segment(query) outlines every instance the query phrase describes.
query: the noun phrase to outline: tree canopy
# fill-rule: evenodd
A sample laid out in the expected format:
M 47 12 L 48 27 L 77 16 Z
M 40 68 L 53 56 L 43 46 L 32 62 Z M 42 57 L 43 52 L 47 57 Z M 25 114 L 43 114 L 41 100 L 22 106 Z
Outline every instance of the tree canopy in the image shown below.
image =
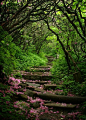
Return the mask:
M 53 55 L 56 56 L 62 53 L 67 63 L 68 69 L 71 70 L 71 61 L 73 62 L 73 66 L 77 68 L 80 72 L 79 66 L 78 68 L 77 64 L 81 59 L 80 55 L 81 55 L 83 60 L 85 58 L 86 50 L 86 4 L 85 0 L 68 0 L 70 1 L 64 0 L 2 0 L 0 3 L 0 8 L 1 12 L 0 17 L 0 24 L 4 31 L 6 31 L 9 33 L 4 32 L 4 36 L 2 35 L 1 39 L 1 43 L 2 49 L 6 48 L 7 49 L 6 54 L 10 55 L 15 58 L 15 54 L 17 50 L 13 53 L 12 53 L 14 46 L 17 46 L 16 49 L 22 49 L 19 51 L 23 50 L 26 52 L 30 52 L 35 53 L 40 55 L 41 51 L 44 55 L 43 51 L 47 54 Z M 8 46 L 10 47 L 6 47 L 6 45 Z M 47 46 L 46 48 L 45 50 L 45 46 Z M 48 50 L 51 49 L 51 51 Z M 10 51 L 11 53 L 8 52 Z

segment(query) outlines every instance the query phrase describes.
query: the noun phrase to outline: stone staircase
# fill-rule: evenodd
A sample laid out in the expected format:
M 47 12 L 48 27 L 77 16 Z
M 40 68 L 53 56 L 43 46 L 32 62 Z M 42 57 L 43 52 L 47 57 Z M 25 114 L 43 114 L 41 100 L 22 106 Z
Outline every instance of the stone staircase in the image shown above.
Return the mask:
M 52 57 L 48 57 L 49 62 L 48 66 L 45 67 L 45 66 L 34 67 L 30 69 L 30 72 L 23 72 L 22 75 L 23 79 L 27 81 L 23 82 L 23 80 L 19 85 L 22 87 L 19 90 L 19 92 L 24 92 L 24 94 L 19 94 L 18 96 L 14 96 L 14 102 L 16 98 L 18 100 L 24 100 L 26 102 L 28 101 L 28 97 L 26 96 L 32 97 L 33 101 L 36 101 L 32 103 L 30 103 L 30 107 L 32 107 L 36 110 L 38 110 L 38 119 L 41 120 L 78 120 L 77 115 L 79 110 L 79 106 L 85 101 L 86 101 L 86 98 L 84 97 L 72 96 L 65 96 L 63 91 L 58 88 L 61 88 L 65 85 L 58 83 L 58 85 L 54 84 L 52 84 L 51 80 L 53 77 L 50 72 L 51 66 L 50 66 L 53 59 L 50 58 Z M 46 112 L 44 112 L 42 108 L 42 110 L 40 110 L 42 105 L 44 108 Z M 71 114 L 75 112 L 76 114 L 75 113 L 75 118 L 73 118 L 74 116 Z M 37 99 L 41 99 L 42 102 L 38 101 L 35 100 Z M 24 90 L 24 89 L 26 89 L 25 93 Z

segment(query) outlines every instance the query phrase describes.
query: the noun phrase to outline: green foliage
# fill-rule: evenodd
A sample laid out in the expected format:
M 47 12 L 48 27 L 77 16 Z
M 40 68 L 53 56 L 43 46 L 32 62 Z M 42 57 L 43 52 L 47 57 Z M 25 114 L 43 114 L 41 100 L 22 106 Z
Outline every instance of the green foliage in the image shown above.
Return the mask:
M 83 114 L 79 116 L 79 119 L 86 120 L 86 102 L 84 102 L 81 107 L 81 112 L 82 110 Z
M 3 85 L 1 82 L 0 85 L 0 89 L 3 90 L 8 89 L 8 85 Z
M 46 65 L 47 60 L 46 62 L 46 60 L 39 57 L 39 56 L 28 51 L 27 53 L 23 50 L 17 46 L 16 45 L 16 44 L 12 42 L 13 38 L 5 31 L 0 27 L 0 36 L 1 40 L 0 45 L 1 46 L 0 49 L 0 65 L 2 65 L 4 69 L 2 70 L 7 74 L 11 74 L 11 71 L 14 69 L 20 70 L 24 70 L 28 68 L 29 67 L 33 66 Z
M 0 45 L 0 65 L 3 65 L 4 69 L 3 70 L 6 74 L 10 74 L 10 73 L 13 67 L 14 69 L 16 65 L 15 60 L 16 46 L 13 42 L 12 44 L 12 37 L 9 35 L 7 35 L 9 34 L 0 27 L 0 36 L 1 40 Z
M 77 64 L 81 71 L 82 79 L 84 82 L 86 79 L 86 66 L 85 68 L 86 64 L 86 59 L 83 59 L 82 57 L 81 62 L 80 60 L 78 64 Z
M 53 63 L 53 68 L 52 66 L 51 71 L 54 77 L 58 80 L 64 77 L 64 75 L 67 75 L 67 71 L 68 69 L 67 64 L 64 57 L 61 55 L 60 54 L 59 59 L 56 59 Z
M 22 78 L 22 76 L 20 72 L 17 73 L 12 76 L 15 78 Z
M 79 119 L 86 120 L 86 115 L 81 115 L 80 114 Z
M 47 64 L 48 61 L 46 57 L 46 53 L 42 51 L 41 50 L 39 54 L 40 58 L 41 58 L 45 60 Z
M 74 81 L 68 81 L 66 85 L 67 85 L 69 90 L 73 93 L 77 95 L 84 96 L 86 96 L 86 88 L 85 90 L 86 86 L 86 82 L 80 83 L 77 82 L 77 83 Z M 64 83 L 65 85 L 65 82 Z
M 21 53 L 17 53 L 17 57 L 18 56 L 16 60 L 16 63 L 17 65 L 16 69 L 24 70 L 28 69 L 29 71 L 29 68 L 33 66 L 37 66 L 46 65 L 46 61 L 43 59 L 39 57 L 39 56 L 29 52 L 27 54 L 24 52 L 19 52 Z

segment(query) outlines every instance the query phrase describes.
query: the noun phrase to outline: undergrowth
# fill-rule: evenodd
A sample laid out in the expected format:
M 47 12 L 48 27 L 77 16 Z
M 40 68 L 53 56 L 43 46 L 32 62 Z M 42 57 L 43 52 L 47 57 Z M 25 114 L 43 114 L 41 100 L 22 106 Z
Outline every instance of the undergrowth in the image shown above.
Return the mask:
M 29 70 L 31 68 L 29 67 L 36 66 L 43 66 L 41 65 L 45 66 L 47 62 L 47 59 L 45 59 L 41 57 L 34 53 L 30 53 L 32 52 L 28 50 L 27 53 L 24 49 L 23 51 L 21 47 L 16 45 L 13 41 L 13 40 L 12 36 L 7 33 L 7 32 L 2 29 L 2 27 L 0 27 L 0 40 L 1 38 L 0 47 L 0 65 L 4 66 L 3 67 L 3 73 L 4 71 L 6 75 L 11 74 L 12 70 L 16 69 L 17 70 L 27 70 L 25 69 Z

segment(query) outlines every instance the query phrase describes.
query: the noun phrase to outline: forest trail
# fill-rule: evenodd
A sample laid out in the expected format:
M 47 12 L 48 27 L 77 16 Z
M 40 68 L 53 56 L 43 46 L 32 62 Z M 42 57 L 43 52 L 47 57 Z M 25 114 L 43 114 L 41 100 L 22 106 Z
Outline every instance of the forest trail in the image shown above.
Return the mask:
M 30 107 L 33 107 L 31 108 L 34 112 L 34 115 L 36 112 L 36 120 L 78 120 L 77 115 L 80 114 L 79 109 L 81 103 L 85 101 L 86 101 L 86 98 L 82 97 L 70 96 L 70 95 L 65 96 L 64 93 L 64 91 L 59 88 L 61 88 L 65 86 L 59 82 L 58 81 L 58 85 L 54 84 L 52 84 L 51 79 L 53 78 L 50 72 L 51 67 L 51 63 L 53 59 L 50 57 L 48 57 L 48 66 L 44 67 L 43 66 L 35 67 L 30 69 L 30 72 L 22 72 L 21 70 L 21 73 L 25 81 L 22 81 L 22 83 L 20 83 L 21 88 L 17 91 L 22 92 L 24 92 L 24 94 L 19 94 L 18 96 L 14 96 L 13 99 L 14 103 L 17 100 L 22 100 L 26 103 L 30 103 Z M 34 120 L 32 116 L 31 120 Z M 25 93 L 24 91 L 25 89 Z M 28 96 L 30 97 L 27 97 Z

